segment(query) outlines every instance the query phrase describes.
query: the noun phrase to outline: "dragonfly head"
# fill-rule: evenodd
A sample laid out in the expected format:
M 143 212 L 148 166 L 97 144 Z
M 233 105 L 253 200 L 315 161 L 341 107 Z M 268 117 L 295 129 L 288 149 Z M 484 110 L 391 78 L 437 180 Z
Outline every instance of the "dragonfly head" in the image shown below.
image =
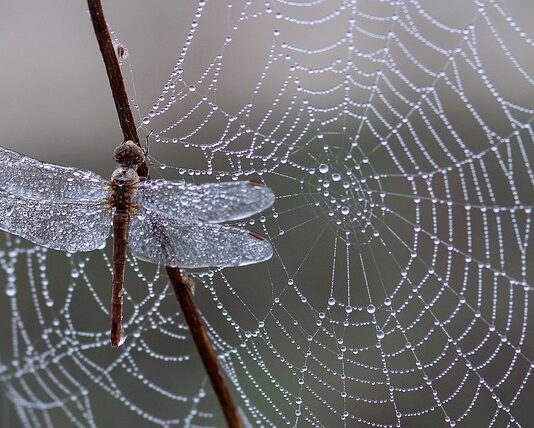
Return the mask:
M 145 155 L 141 147 L 140 147 L 132 141 L 128 140 L 117 147 L 114 152 L 114 157 L 115 161 L 123 166 L 130 167 L 136 167 L 145 161 Z

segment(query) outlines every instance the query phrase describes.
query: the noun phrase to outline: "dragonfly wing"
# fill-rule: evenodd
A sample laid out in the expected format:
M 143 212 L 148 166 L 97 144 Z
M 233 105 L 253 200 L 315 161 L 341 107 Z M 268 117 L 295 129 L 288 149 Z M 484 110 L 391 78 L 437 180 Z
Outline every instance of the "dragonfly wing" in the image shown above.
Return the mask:
M 18 196 L 38 200 L 61 201 L 100 201 L 108 196 L 107 182 L 102 177 L 89 171 L 45 163 L 10 150 L 0 147 L 0 190 Z
M 23 198 L 15 195 L 0 191 L 0 229 L 10 233 L 18 235 L 36 244 L 53 249 L 73 252 L 80 251 L 89 251 L 98 248 L 104 244 L 110 232 L 110 212 L 105 210 L 102 202 L 57 202 L 45 201 Z
M 271 206 L 274 202 L 275 197 L 271 189 L 265 186 L 250 181 L 214 183 L 202 184 L 198 185 L 181 181 L 154 180 L 144 182 L 139 185 L 136 202 L 138 205 L 171 217 L 182 219 L 187 222 L 196 222 L 200 220 L 212 223 L 217 223 L 242 219 L 262 211 Z
M 130 226 L 129 243 L 130 249 L 135 257 L 154 263 L 158 263 L 166 266 L 187 268 L 240 266 L 268 260 L 274 254 L 270 243 L 245 230 L 224 225 L 204 223 L 198 223 L 184 224 L 154 211 L 141 209 L 132 218 Z

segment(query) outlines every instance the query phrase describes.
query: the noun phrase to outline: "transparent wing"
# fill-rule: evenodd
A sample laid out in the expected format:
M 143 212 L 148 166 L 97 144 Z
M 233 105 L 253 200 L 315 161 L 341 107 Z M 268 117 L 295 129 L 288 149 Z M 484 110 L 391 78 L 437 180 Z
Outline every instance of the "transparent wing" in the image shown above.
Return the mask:
M 275 197 L 271 189 L 265 186 L 249 181 L 200 184 L 200 185 L 184 182 L 178 182 L 163 180 L 145 181 L 139 185 L 136 200 L 137 205 L 156 211 L 164 215 L 191 222 L 203 221 L 213 223 L 217 223 L 242 219 L 264 210 L 273 204 Z
M 75 203 L 63 202 L 55 203 L 47 201 L 41 201 L 23 198 L 4 192 L 0 192 L 0 229 L 20 236 L 34 243 L 53 249 L 73 252 L 93 250 L 103 245 L 110 232 L 111 221 L 110 212 L 105 210 L 102 202 L 79 202 Z
M 138 258 L 151 262 L 173 267 L 195 268 L 200 267 L 217 267 L 240 266 L 268 260 L 273 253 L 270 243 L 245 230 L 224 225 L 202 223 L 184 224 L 153 211 L 141 209 L 133 217 L 130 225 L 129 244 L 131 252 Z
M 0 147 L 0 189 L 8 193 L 26 198 L 31 198 L 36 200 L 71 201 L 99 201 L 105 198 L 108 193 L 106 181 L 101 177 L 89 171 L 45 163 Z

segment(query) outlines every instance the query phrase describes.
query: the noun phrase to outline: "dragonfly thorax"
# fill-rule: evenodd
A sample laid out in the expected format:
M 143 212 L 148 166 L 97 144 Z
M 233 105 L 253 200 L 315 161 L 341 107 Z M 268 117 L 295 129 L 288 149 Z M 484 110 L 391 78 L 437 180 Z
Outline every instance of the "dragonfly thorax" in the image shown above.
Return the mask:
M 121 166 L 115 169 L 111 177 L 111 181 L 115 183 L 120 186 L 120 185 L 124 185 L 129 184 L 135 185 L 139 183 L 139 177 L 137 173 L 134 168 Z
M 133 200 L 139 181 L 139 176 L 133 168 L 119 167 L 113 173 L 109 183 L 110 187 L 110 194 L 107 201 L 108 205 L 122 212 L 129 212 L 134 208 Z

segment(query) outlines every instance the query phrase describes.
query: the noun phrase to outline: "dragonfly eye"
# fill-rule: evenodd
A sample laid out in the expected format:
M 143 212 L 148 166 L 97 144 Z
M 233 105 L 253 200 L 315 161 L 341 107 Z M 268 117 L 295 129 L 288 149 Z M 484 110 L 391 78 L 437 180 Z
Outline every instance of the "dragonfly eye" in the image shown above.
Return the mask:
M 114 160 L 124 166 L 138 165 L 145 161 L 145 156 L 142 149 L 138 145 L 131 141 L 127 141 L 117 147 L 114 152 Z

